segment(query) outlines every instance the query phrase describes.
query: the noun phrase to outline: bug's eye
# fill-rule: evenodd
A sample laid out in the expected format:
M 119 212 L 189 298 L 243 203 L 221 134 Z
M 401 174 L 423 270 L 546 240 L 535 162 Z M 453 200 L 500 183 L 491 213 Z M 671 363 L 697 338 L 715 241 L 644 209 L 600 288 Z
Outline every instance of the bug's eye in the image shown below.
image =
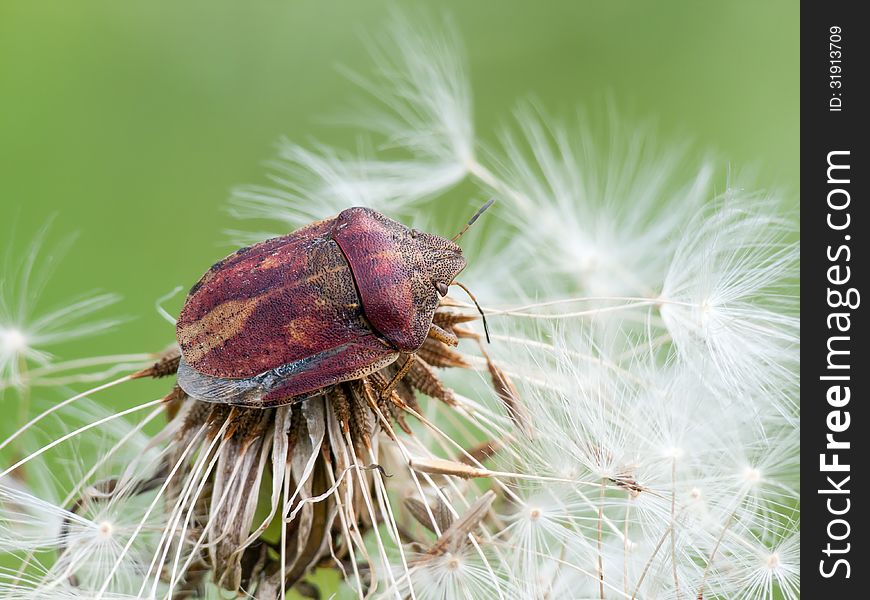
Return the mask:
M 436 287 L 439 294 L 443 297 L 445 297 L 448 293 L 448 286 L 441 282 L 436 282 Z
M 417 238 L 419 235 L 419 231 L 415 229 L 411 229 L 410 232 L 411 237 L 413 238 Z

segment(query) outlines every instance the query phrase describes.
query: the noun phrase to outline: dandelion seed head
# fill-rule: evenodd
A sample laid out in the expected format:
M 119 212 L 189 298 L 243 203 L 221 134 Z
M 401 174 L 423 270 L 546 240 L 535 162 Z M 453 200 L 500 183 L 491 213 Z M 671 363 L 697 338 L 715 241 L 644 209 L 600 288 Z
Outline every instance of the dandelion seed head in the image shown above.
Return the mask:
M 331 217 L 351 206 L 365 206 L 395 217 L 410 217 L 414 215 L 413 207 L 420 201 L 457 182 L 464 174 L 451 167 L 424 164 L 411 160 L 396 163 L 377 159 L 352 157 L 321 146 L 311 150 L 286 141 L 280 146 L 278 156 L 272 163 L 271 186 L 256 185 L 242 186 L 234 190 L 228 211 L 236 218 L 265 220 L 282 223 L 285 231 L 268 233 L 251 234 L 250 238 L 256 240 L 281 234 L 313 221 Z
M 20 330 L 13 327 L 8 328 L 4 327 L 0 327 L 0 353 L 7 354 L 19 354 L 24 352 L 28 346 L 28 337 Z
M 743 476 L 748 483 L 752 484 L 756 484 L 762 480 L 762 472 L 758 468 L 752 467 L 746 467 L 743 472 Z
M 686 453 L 682 447 L 670 447 L 665 450 L 663 455 L 667 458 L 671 458 L 675 460 L 678 460 L 684 457 Z
M 793 414 L 794 408 L 788 391 L 793 384 L 792 374 L 799 346 L 799 321 L 796 315 L 794 282 L 798 261 L 798 247 L 787 241 L 788 223 L 764 210 L 764 201 L 735 193 L 694 217 L 687 231 L 681 238 L 663 285 L 661 315 L 681 358 L 698 373 L 705 373 L 712 388 L 729 391 L 732 399 L 753 390 L 766 390 L 778 403 L 777 408 L 785 415 Z
M 114 532 L 114 527 L 112 523 L 108 521 L 102 521 L 96 526 L 100 536 L 107 539 L 111 538 Z
M 682 182 L 685 148 L 660 148 L 650 126 L 636 123 L 626 128 L 611 110 L 603 133 L 589 124 L 591 119 L 583 115 L 572 121 L 556 119 L 535 105 L 523 105 L 516 112 L 516 130 L 504 130 L 502 137 L 503 154 L 498 171 L 505 186 L 490 186 L 502 200 L 507 220 L 517 229 L 516 243 L 550 259 L 530 265 L 529 275 L 546 275 L 561 282 L 562 292 L 582 290 L 591 296 L 642 295 L 654 290 L 667 268 L 668 251 L 651 256 L 645 248 L 671 249 L 687 216 L 701 204 L 709 187 L 712 170 L 704 161 L 695 175 Z M 667 211 L 659 210 L 663 201 L 670 205 Z
M 510 584 L 503 577 L 502 569 L 497 557 L 488 554 L 481 556 L 470 544 L 459 550 L 436 555 L 423 555 L 413 562 L 409 574 L 397 568 L 396 576 L 400 578 L 397 588 L 402 597 L 407 597 L 413 588 L 415 596 L 423 600 L 449 600 L 469 595 L 474 598 L 495 598 L 502 597 L 513 598 Z M 389 588 L 383 597 L 395 595 Z M 492 572 L 497 575 L 494 581 Z
M 7 386 L 20 387 L 26 385 L 26 373 L 29 364 L 43 367 L 49 364 L 54 358 L 49 350 L 52 345 L 104 332 L 121 322 L 117 319 L 93 320 L 94 314 L 117 302 L 119 297 L 113 294 L 95 294 L 78 297 L 69 297 L 62 306 L 48 311 L 40 310 L 39 297 L 57 264 L 56 255 L 63 255 L 72 243 L 72 237 L 63 238 L 48 250 L 44 248 L 50 223 L 34 235 L 26 251 L 19 255 L 10 244 L 3 262 L 4 270 L 0 277 L 0 390 Z
M 800 539 L 797 521 L 785 520 L 776 534 L 763 540 L 754 535 L 751 531 L 739 531 L 742 535 L 722 538 L 729 565 L 720 569 L 711 580 L 713 590 L 734 590 L 733 596 L 742 600 L 756 598 L 780 596 L 789 600 L 795 600 L 800 597 Z
M 462 44 L 450 20 L 442 20 L 441 27 L 422 28 L 412 26 L 405 17 L 395 14 L 384 43 L 370 43 L 370 51 L 377 66 L 378 76 L 375 80 L 354 77 L 383 107 L 382 111 L 365 111 L 357 123 L 382 135 L 389 145 L 406 148 L 416 156 L 443 164 L 454 164 L 464 170 L 474 156 L 474 129 L 471 116 L 471 92 L 462 55 Z

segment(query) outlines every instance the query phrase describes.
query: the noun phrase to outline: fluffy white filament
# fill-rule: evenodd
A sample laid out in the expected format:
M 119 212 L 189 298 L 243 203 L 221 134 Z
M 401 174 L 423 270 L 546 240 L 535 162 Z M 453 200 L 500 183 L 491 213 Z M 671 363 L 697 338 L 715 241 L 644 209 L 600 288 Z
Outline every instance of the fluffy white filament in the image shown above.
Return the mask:
M 660 598 L 797 598 L 799 594 L 798 360 L 799 322 L 796 288 L 799 245 L 780 198 L 727 184 L 722 194 L 714 164 L 683 146 L 655 143 L 648 127 L 627 125 L 611 112 L 604 127 L 592 126 L 588 117 L 559 121 L 535 106 L 521 105 L 497 147 L 485 147 L 475 135 L 470 87 L 458 40 L 452 29 L 418 30 L 399 18 L 386 42 L 372 45 L 375 73 L 351 77 L 373 96 L 374 107 L 356 122 L 374 136 L 372 145 L 359 153 L 282 142 L 269 184 L 238 188 L 230 205 L 233 216 L 277 222 L 282 232 L 354 205 L 366 205 L 411 223 L 441 208 L 439 196 L 464 179 L 498 200 L 480 227 L 482 241 L 462 239 L 471 265 L 462 278 L 472 284 L 488 315 L 493 342 L 484 348 L 518 391 L 515 399 L 492 387 L 488 362 L 471 341 L 462 341 L 473 369 L 444 376 L 457 393 L 455 407 L 426 402 L 420 412 L 407 410 L 414 437 L 396 431 L 383 413 L 374 429 L 385 431 L 363 462 L 378 463 L 366 487 L 342 486 L 342 477 L 365 472 L 367 466 L 349 454 L 332 474 L 329 494 L 339 507 L 351 563 L 341 563 L 348 595 L 429 599 Z M 130 493 L 98 515 L 75 513 L 0 480 L 0 548 L 22 555 L 39 549 L 80 548 L 43 571 L 31 560 L 21 573 L 0 573 L 0 597 L 78 598 L 84 584 L 116 594 L 142 588 L 169 595 L 149 565 L 180 564 L 194 560 L 169 545 L 193 510 L 184 504 L 205 486 L 208 454 L 193 438 L 181 450 L 200 460 L 167 524 L 143 509 L 154 495 Z M 4 280 L 0 295 L 0 385 L 22 385 L 21 363 L 46 364 L 43 345 L 102 330 L 108 323 L 76 325 L 115 298 L 97 295 L 35 320 L 19 319 L 11 282 Z M 499 495 L 498 503 L 453 540 L 441 536 L 480 499 L 485 485 Z M 291 463 L 306 482 L 325 432 Z M 270 514 L 290 514 L 291 491 L 274 480 Z M 346 509 L 355 503 L 364 519 L 382 524 L 364 537 L 355 529 Z M 411 456 L 447 467 L 438 471 L 408 468 Z M 78 588 L 56 578 L 58 569 L 79 574 Z M 403 513 L 402 502 L 417 499 L 416 522 Z M 337 421 L 330 415 L 327 436 L 339 440 Z M 17 285 L 27 290 L 32 259 Z M 468 215 L 458 211 L 449 218 L 461 225 Z M 458 459 L 470 466 L 449 474 Z M 473 453 L 484 444 L 493 456 Z M 172 431 L 154 441 L 159 449 Z M 59 535 L 58 522 L 71 524 Z

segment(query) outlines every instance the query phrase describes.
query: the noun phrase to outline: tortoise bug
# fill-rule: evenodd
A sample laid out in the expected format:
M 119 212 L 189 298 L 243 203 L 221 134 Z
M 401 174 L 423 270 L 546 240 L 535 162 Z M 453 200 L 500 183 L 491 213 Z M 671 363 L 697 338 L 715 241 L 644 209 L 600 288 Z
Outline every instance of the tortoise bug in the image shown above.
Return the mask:
M 456 241 L 492 202 L 483 206 L 453 240 L 411 229 L 369 208 L 348 208 L 333 218 L 313 223 L 289 234 L 241 249 L 214 265 L 191 289 L 178 320 L 176 332 L 181 353 L 177 383 L 192 399 L 260 409 L 288 404 L 307 398 L 339 383 L 363 378 L 393 364 L 401 355 L 407 358 L 381 393 L 387 395 L 411 367 L 416 353 L 429 337 L 455 347 L 458 338 L 432 322 L 437 306 L 467 263 Z

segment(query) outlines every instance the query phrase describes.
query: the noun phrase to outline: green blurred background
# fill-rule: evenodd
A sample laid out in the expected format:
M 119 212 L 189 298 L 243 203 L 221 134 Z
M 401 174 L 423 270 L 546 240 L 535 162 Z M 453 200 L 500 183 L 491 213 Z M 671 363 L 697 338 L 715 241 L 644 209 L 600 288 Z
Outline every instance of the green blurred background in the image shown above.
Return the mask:
M 80 230 L 81 236 L 41 298 L 47 308 L 62 303 L 68 295 L 97 288 L 124 294 L 120 312 L 135 318 L 119 332 L 83 342 L 64 355 L 159 350 L 173 335 L 153 309 L 154 299 L 178 285 L 188 286 L 214 261 L 229 251 L 223 229 L 237 225 L 222 211 L 231 186 L 264 181 L 264 161 L 272 156 L 279 136 L 302 142 L 314 139 L 353 148 L 356 134 L 329 126 L 324 119 L 345 106 L 358 89 L 335 69 L 339 65 L 370 71 L 363 35 L 378 36 L 395 2 L 334 0 L 231 2 L 226 0 L 156 1 L 151 2 L 3 0 L 0 13 L 0 237 L 15 228 L 23 241 L 56 212 L 53 236 Z M 709 148 L 735 168 L 755 167 L 760 185 L 784 188 L 797 202 L 799 141 L 799 14 L 797 1 L 521 2 L 452 2 L 429 3 L 429 11 L 451 14 L 466 45 L 473 84 L 476 123 L 482 138 L 491 140 L 519 98 L 536 97 L 547 109 L 568 114 L 579 104 L 600 113 L 609 98 L 630 115 L 655 117 L 664 139 L 693 139 L 701 149 Z
M 324 123 L 361 92 L 335 69 L 339 65 L 370 73 L 363 35 L 378 37 L 397 2 L 334 0 L 232 2 L 228 0 L 75 1 L 0 0 L 0 240 L 16 230 L 15 250 L 23 254 L 28 239 L 56 213 L 49 240 L 79 230 L 80 239 L 60 265 L 34 312 L 63 305 L 70 297 L 94 289 L 121 293 L 125 300 L 113 311 L 132 318 L 120 330 L 57 349 L 62 358 L 158 350 L 174 339 L 172 328 L 155 313 L 154 300 L 177 285 L 190 286 L 210 264 L 230 251 L 223 229 L 239 226 L 222 210 L 232 186 L 265 181 L 265 163 L 281 135 L 302 143 L 314 139 L 345 148 L 356 147 L 357 134 Z M 759 185 L 784 189 L 797 207 L 799 142 L 799 6 L 797 1 L 528 2 L 517 0 L 479 2 L 453 1 L 427 4 L 429 12 L 450 14 L 465 42 L 473 84 L 475 119 L 481 139 L 492 141 L 518 99 L 533 97 L 556 114 L 570 114 L 578 104 L 601 118 L 609 98 L 622 113 L 657 119 L 662 139 L 692 140 L 700 150 L 709 149 L 735 170 L 754 169 Z M 133 405 L 166 392 L 164 381 L 103 396 L 112 406 Z

